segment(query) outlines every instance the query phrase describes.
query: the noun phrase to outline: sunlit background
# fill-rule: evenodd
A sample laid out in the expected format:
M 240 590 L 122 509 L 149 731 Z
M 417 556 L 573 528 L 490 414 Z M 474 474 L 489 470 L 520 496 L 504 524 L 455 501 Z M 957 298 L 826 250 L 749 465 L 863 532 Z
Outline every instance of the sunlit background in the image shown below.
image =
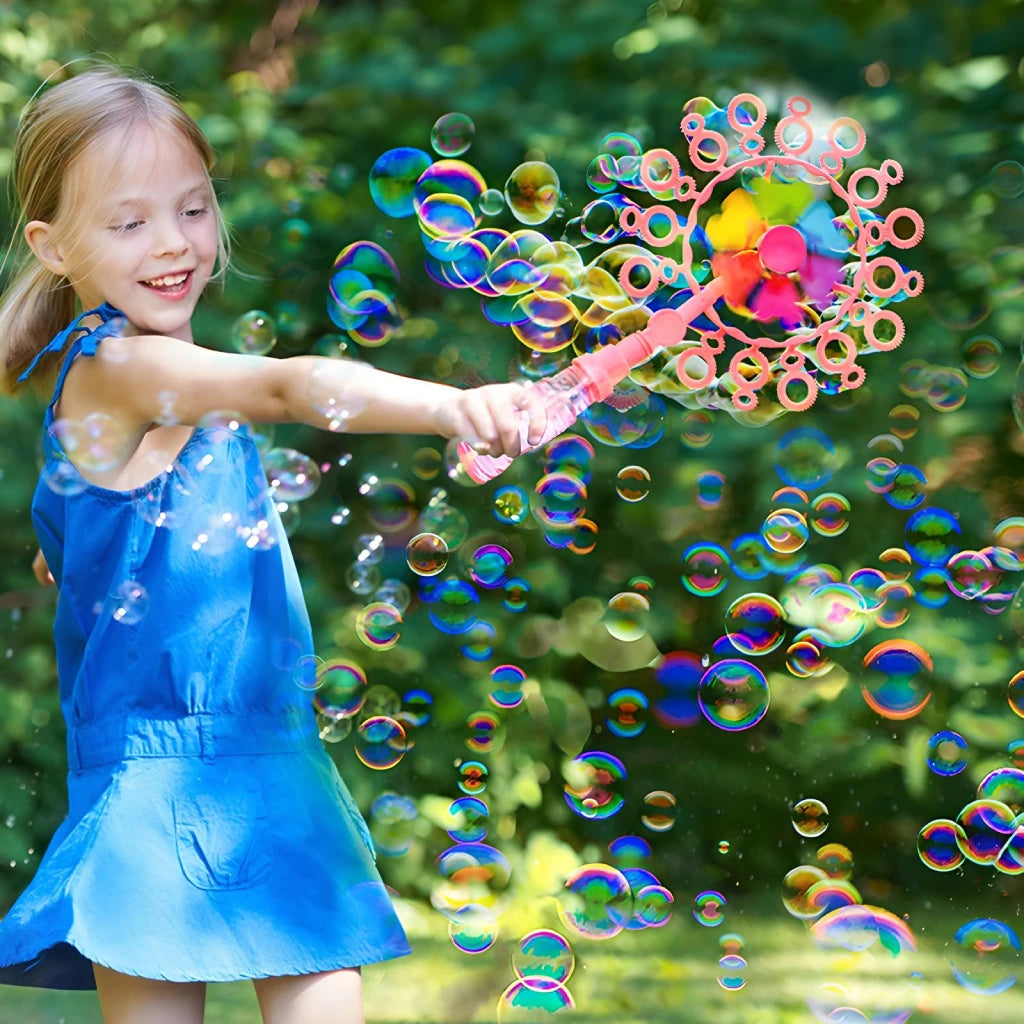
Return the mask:
M 1024 873 L 1024 428 L 1023 5 L 1018 2 L 653 2 L 244 3 L 139 0 L 131 5 L 0 4 L 0 170 L 7 176 L 19 111 L 44 80 L 61 80 L 63 63 L 88 56 L 142 69 L 177 92 L 219 152 L 215 184 L 233 232 L 235 274 L 206 297 L 193 325 L 198 343 L 229 351 L 345 358 L 460 386 L 554 374 L 721 280 L 726 298 L 553 442 L 479 485 L 438 438 L 346 435 L 344 406 L 323 401 L 324 427 L 261 426 L 260 448 L 298 564 L 321 660 L 282 674 L 281 685 L 308 689 L 326 742 L 366 817 L 414 955 L 363 970 L 369 1021 L 828 1022 L 1007 1022 L 1022 1014 L 1019 875 Z M 55 595 L 34 585 L 29 504 L 41 461 L 41 401 L 0 403 L 2 422 L 0 908 L 26 886 L 66 809 L 64 740 L 51 635 Z M 5 988 L 0 1003 L 25 1024 L 100 1020 L 94 994 Z M 250 984 L 210 986 L 208 1021 L 258 1020 Z M 125 617 L 145 615 L 145 594 L 125 591 Z

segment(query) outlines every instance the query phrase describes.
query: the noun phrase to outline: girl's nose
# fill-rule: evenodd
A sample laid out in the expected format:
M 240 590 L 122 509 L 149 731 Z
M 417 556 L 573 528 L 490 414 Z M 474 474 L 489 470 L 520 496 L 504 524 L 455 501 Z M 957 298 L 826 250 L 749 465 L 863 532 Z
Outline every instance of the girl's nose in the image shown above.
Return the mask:
M 160 256 L 178 254 L 188 251 L 189 245 L 188 239 L 175 220 L 174 224 L 169 224 L 162 228 L 155 239 L 154 250 L 154 256 Z

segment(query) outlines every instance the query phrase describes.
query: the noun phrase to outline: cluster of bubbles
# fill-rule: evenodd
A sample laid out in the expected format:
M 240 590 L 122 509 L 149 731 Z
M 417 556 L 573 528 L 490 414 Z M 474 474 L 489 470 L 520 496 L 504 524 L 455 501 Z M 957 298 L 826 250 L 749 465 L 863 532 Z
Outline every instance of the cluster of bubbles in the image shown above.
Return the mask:
M 424 246 L 426 273 L 443 287 L 476 292 L 489 322 L 509 328 L 523 348 L 519 369 L 527 376 L 547 374 L 563 365 L 566 352 L 578 354 L 611 344 L 644 327 L 657 310 L 677 308 L 714 278 L 723 288 L 722 298 L 694 323 L 702 338 L 674 344 L 634 374 L 612 400 L 583 415 L 588 430 L 605 443 L 644 447 L 654 442 L 665 416 L 661 393 L 693 409 L 725 408 L 738 417 L 750 414 L 762 393 L 761 420 L 812 404 L 818 393 L 857 388 L 865 378 L 857 354 L 894 348 L 902 341 L 903 321 L 887 307 L 921 291 L 923 280 L 883 250 L 910 248 L 920 240 L 924 228 L 916 212 L 903 208 L 884 218 L 874 211 L 903 174 L 894 160 L 853 173 L 845 191 L 837 182 L 846 161 L 863 151 L 864 129 L 847 117 L 833 123 L 826 143 L 807 119 L 812 104 L 799 96 L 790 100 L 774 134 L 780 156 L 764 154 L 766 109 L 757 97 L 744 93 L 723 109 L 703 96 L 686 103 L 681 128 L 698 177 L 711 178 L 702 189 L 668 149 L 645 150 L 635 136 L 614 131 L 603 138 L 585 176 L 593 197 L 568 221 L 558 173 L 543 160 L 528 160 L 512 170 L 500 191 L 463 158 L 474 136 L 470 118 L 455 112 L 440 118 L 430 136 L 438 160 L 421 148 L 400 147 L 383 152 L 369 172 L 370 195 L 388 217 L 415 219 Z M 327 304 L 334 322 L 362 344 L 381 344 L 397 326 L 394 264 L 378 248 L 361 241 L 338 255 Z M 739 343 L 740 356 L 715 374 L 728 339 Z M 487 221 L 501 215 L 521 224 L 510 231 Z M 560 230 L 547 235 L 537 229 L 555 218 Z M 669 257 L 681 240 L 682 261 Z M 756 324 L 752 338 L 741 327 Z
M 964 806 L 955 819 L 936 819 L 927 823 L 918 834 L 917 849 L 922 862 L 933 870 L 941 872 L 953 871 L 967 862 L 990 868 L 1007 875 L 1024 875 L 1024 770 L 1011 764 L 991 770 L 979 783 L 974 798 Z M 944 768 L 956 754 L 946 753 L 942 764 Z M 946 769 L 945 774 L 956 774 Z

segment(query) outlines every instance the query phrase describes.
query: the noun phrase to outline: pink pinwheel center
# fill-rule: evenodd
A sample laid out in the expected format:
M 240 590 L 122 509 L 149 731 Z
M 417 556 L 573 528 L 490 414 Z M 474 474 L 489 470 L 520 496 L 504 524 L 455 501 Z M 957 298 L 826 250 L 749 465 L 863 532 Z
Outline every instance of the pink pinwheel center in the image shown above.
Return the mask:
M 768 271 L 783 274 L 794 272 L 802 267 L 807 257 L 807 245 L 802 233 L 790 225 L 777 225 L 768 229 L 762 236 L 758 245 L 758 251 L 762 265 Z

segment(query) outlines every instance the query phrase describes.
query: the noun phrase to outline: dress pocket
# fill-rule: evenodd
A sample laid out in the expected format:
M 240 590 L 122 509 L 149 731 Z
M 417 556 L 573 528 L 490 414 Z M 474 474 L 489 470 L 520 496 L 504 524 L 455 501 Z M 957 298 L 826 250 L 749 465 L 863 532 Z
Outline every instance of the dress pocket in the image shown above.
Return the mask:
M 199 889 L 225 891 L 249 888 L 262 883 L 270 874 L 272 867 L 268 818 L 264 795 L 257 781 L 247 781 L 226 787 L 223 793 L 196 793 L 172 798 L 178 859 L 185 877 Z

